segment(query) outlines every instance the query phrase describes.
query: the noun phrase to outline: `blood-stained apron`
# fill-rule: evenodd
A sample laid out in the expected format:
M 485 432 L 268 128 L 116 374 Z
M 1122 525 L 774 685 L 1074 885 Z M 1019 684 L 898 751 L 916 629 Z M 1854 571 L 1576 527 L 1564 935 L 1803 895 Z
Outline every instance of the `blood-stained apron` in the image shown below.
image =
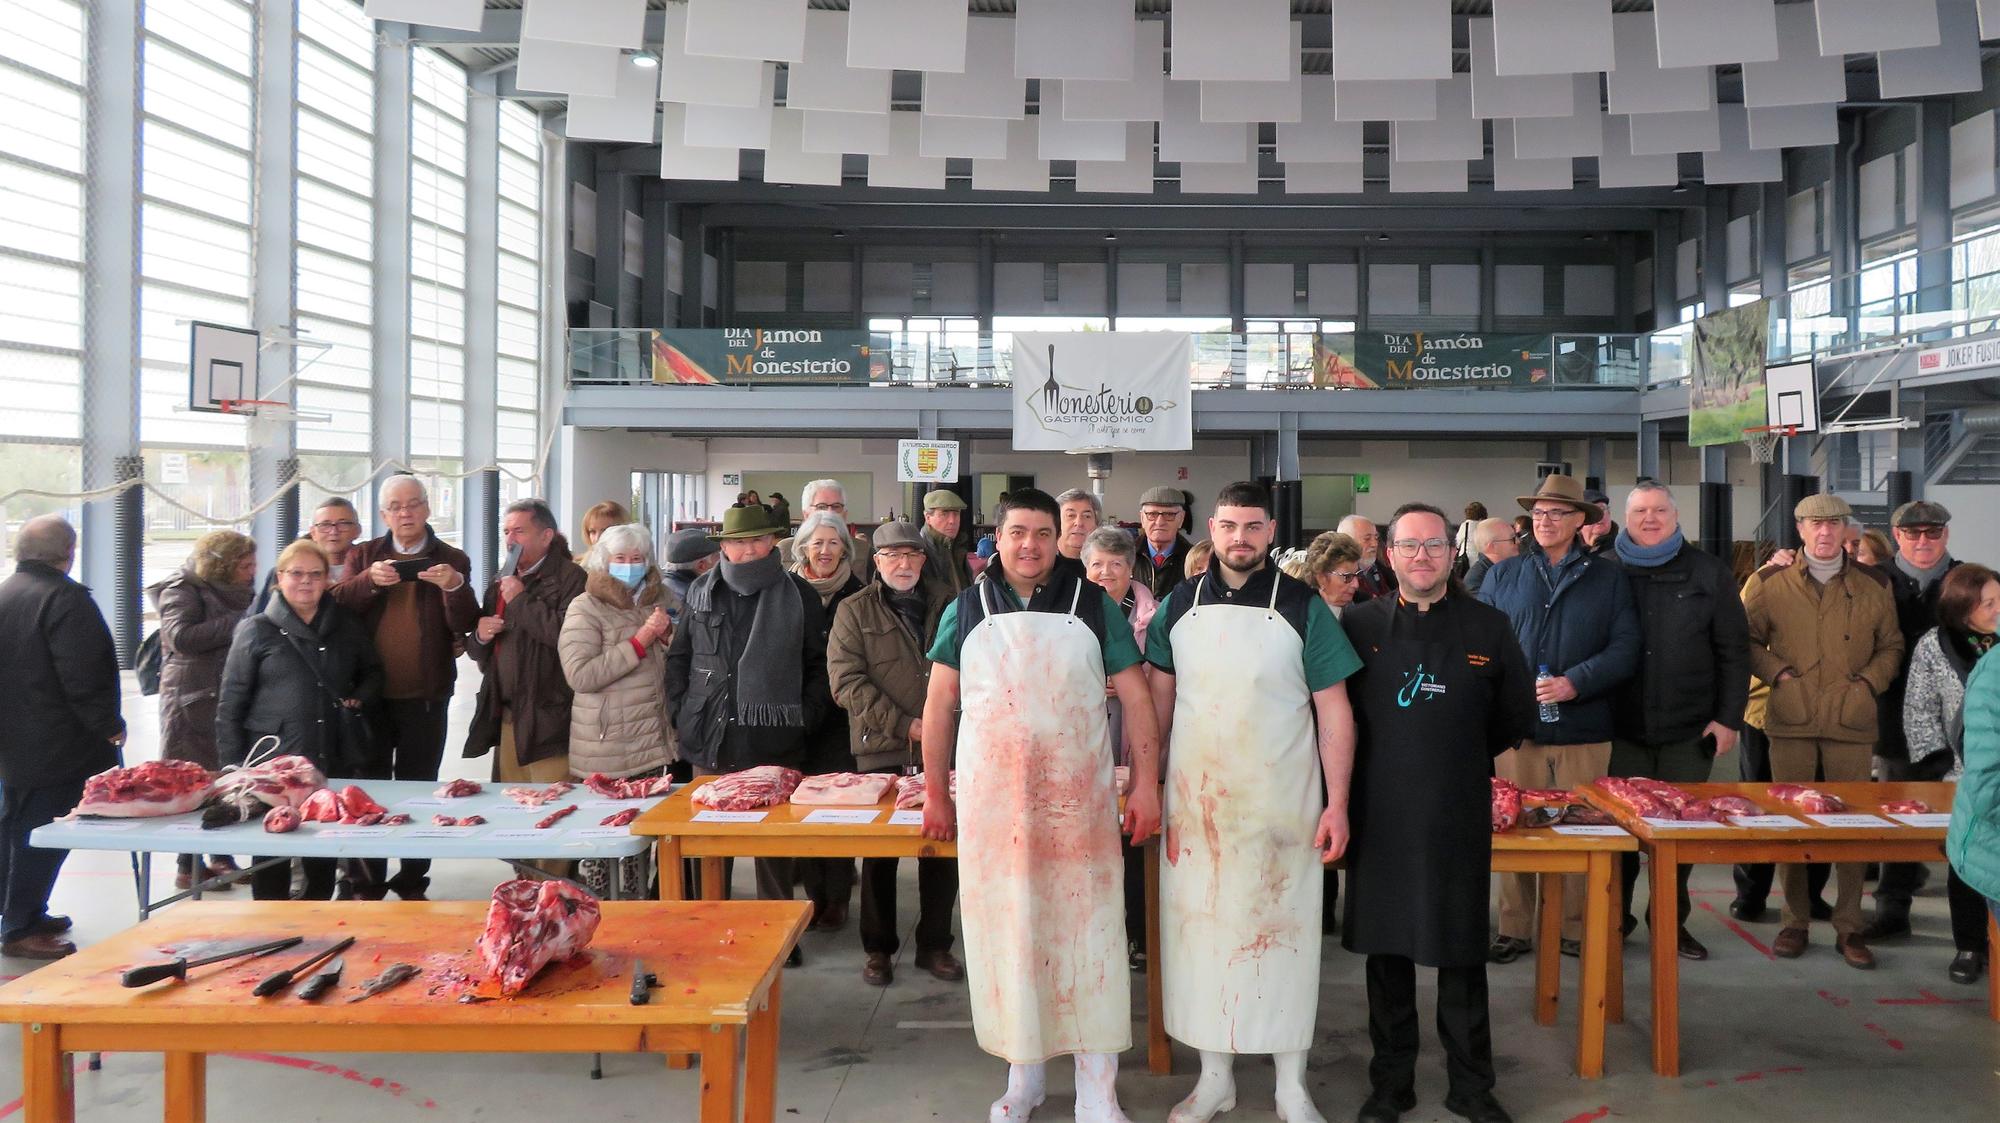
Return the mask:
M 1267 607 L 1201 603 L 1201 579 L 1194 604 L 1172 627 L 1172 642 L 1177 690 L 1166 777 L 1161 900 L 1166 1032 L 1204 1052 L 1292 1053 L 1310 1048 L 1319 998 L 1323 879 L 1314 836 L 1324 805 L 1322 771 L 1316 748 L 1300 635 L 1275 608 L 1277 580 Z
M 961 720 L 957 754 L 960 903 L 974 1026 L 980 1047 L 1014 1064 L 1032 1064 L 1067 1053 L 1118 1053 L 1131 1045 L 1129 971 L 1124 943 L 1123 865 L 1105 705 L 1105 681 L 1100 640 L 1075 613 L 1077 599 L 1089 585 L 1079 580 L 1068 614 L 1001 610 L 993 580 L 980 583 L 987 613 L 966 638 L 961 653 Z

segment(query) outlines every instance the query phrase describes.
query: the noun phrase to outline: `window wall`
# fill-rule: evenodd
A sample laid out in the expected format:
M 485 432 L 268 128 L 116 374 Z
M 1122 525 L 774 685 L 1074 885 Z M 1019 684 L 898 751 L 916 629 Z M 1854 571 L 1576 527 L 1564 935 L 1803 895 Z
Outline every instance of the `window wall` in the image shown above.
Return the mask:
M 525 481 L 540 450 L 539 418 L 542 290 L 541 254 L 542 140 L 536 114 L 516 104 L 499 105 L 497 190 L 498 204 L 497 268 L 498 272 L 496 450 L 501 469 L 501 503 L 528 495 L 533 485 Z
M 419 49 L 412 54 L 410 281 L 410 446 L 413 466 L 423 472 L 459 472 L 464 448 L 465 323 L 465 245 L 468 91 L 463 67 L 432 52 Z M 456 542 L 456 508 L 433 491 L 433 523 L 440 535 Z

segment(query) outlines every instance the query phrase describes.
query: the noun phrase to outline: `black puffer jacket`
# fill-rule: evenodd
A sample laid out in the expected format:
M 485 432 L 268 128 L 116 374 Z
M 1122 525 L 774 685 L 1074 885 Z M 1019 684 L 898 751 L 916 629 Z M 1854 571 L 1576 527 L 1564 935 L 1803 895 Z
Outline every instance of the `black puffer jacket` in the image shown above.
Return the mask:
M 358 620 L 325 595 L 310 625 L 301 620 L 282 596 L 273 596 L 263 612 L 239 622 L 224 668 L 216 724 L 217 755 L 223 764 L 242 763 L 259 739 L 270 734 L 279 737 L 279 752 L 306 756 L 330 775 L 351 774 L 359 762 L 349 759 L 348 727 L 358 724 L 338 710 L 333 697 L 361 699 L 363 711 L 379 697 L 384 673 L 374 643 Z
M 113 739 L 126 729 L 120 713 L 120 678 L 112 636 L 88 589 L 52 566 L 25 560 L 0 586 L 0 716 L 0 783 L 27 789 L 74 782 L 119 764 L 119 749 Z
M 1619 737 L 1655 746 L 1696 738 L 1711 720 L 1741 730 L 1750 679 L 1747 619 L 1728 564 L 1689 543 L 1658 567 L 1628 565 L 1623 568 L 1638 608 L 1643 642 L 1637 672 L 1619 688 L 1613 723 Z
M 782 594 L 787 587 L 801 599 L 803 640 L 801 647 L 803 727 L 743 726 L 738 722 L 735 695 L 736 669 L 746 647 L 753 620 L 754 600 L 730 589 L 719 566 L 696 579 L 667 653 L 666 693 L 676 721 L 682 759 L 706 771 L 729 772 L 769 763 L 806 770 L 817 733 L 832 706 L 826 659 L 826 623 L 818 594 L 801 578 L 789 573 L 765 595 Z M 705 612 L 694 606 L 707 603 Z

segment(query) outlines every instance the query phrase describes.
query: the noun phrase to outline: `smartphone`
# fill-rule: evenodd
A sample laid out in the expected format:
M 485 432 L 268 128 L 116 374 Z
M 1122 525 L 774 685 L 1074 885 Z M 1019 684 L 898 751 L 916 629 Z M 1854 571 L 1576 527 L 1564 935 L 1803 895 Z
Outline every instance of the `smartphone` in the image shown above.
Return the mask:
M 405 560 L 400 559 L 392 561 L 392 565 L 402 581 L 412 581 L 417 580 L 422 572 L 431 567 L 434 563 L 426 559 L 411 559 Z

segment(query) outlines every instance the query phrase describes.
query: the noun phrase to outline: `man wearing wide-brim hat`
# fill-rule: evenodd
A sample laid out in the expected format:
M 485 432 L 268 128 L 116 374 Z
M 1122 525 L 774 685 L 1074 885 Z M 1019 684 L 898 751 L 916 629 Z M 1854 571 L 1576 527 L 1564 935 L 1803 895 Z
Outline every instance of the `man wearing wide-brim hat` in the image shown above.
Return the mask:
M 1495 774 L 1526 788 L 1569 788 L 1606 775 L 1613 737 L 1613 702 L 1617 688 L 1637 670 L 1641 647 L 1640 621 L 1629 584 L 1615 557 L 1589 553 L 1580 539 L 1581 528 L 1603 520 L 1603 507 L 1589 501 L 1580 482 L 1561 474 L 1544 477 L 1535 493 L 1517 498 L 1530 517 L 1538 549 L 1495 563 L 1481 583 L 1478 598 L 1507 614 L 1531 671 L 1537 672 L 1536 703 L 1553 707 L 1554 721 L 1537 719 L 1531 738 L 1495 759 Z M 1500 874 L 1499 929 L 1488 955 L 1496 963 L 1510 962 L 1529 949 L 1536 914 L 1537 884 L 1533 875 Z M 1561 949 L 1566 955 L 1580 953 L 1584 897 L 1581 876 L 1565 878 Z
M 800 768 L 806 763 L 810 737 L 831 708 L 825 653 L 825 620 L 818 594 L 803 579 L 787 571 L 774 549 L 782 528 L 760 504 L 726 510 L 720 530 L 711 536 L 719 543 L 723 561 L 692 583 L 666 658 L 666 693 L 675 715 L 682 756 L 701 774 L 729 773 L 763 764 Z M 791 859 L 757 860 L 758 894 L 770 900 L 791 897 Z
M 974 577 L 968 558 L 971 551 L 962 543 L 960 534 L 967 505 L 955 492 L 939 488 L 926 494 L 923 501 L 923 533 L 929 557 L 925 566 L 925 577 L 942 585 L 955 594 L 971 584 Z
M 1778 782 L 1867 781 L 1878 728 L 1878 698 L 1890 688 L 1903 666 L 1904 646 L 1886 576 L 1846 558 L 1841 539 L 1852 508 L 1834 495 L 1805 497 L 1794 510 L 1802 546 L 1789 566 L 1760 569 L 1745 586 L 1743 599 L 1749 626 L 1751 673 L 1770 688 L 1765 715 L 1772 778 Z M 1851 967 L 1872 969 L 1876 960 L 1861 935 L 1862 864 L 1841 862 L 1834 867 L 1837 890 L 1832 919 L 1836 950 Z M 1805 952 L 1810 920 L 1806 865 L 1781 866 L 1785 901 L 1781 928 L 1771 947 L 1776 957 L 1797 958 Z

